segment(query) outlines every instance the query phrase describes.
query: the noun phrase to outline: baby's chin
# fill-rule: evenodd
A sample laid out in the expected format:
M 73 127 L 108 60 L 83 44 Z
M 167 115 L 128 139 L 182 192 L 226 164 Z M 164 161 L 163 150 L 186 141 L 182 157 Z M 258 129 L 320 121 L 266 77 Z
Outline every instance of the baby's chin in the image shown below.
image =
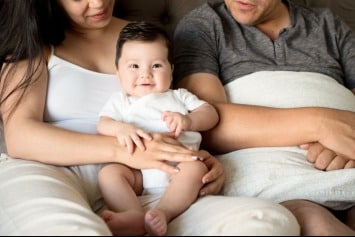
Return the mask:
M 141 86 L 140 88 L 135 91 L 131 93 L 127 93 L 128 96 L 138 97 L 138 98 L 146 96 L 152 94 L 158 93 L 162 93 L 162 91 L 151 87 L 152 86 Z

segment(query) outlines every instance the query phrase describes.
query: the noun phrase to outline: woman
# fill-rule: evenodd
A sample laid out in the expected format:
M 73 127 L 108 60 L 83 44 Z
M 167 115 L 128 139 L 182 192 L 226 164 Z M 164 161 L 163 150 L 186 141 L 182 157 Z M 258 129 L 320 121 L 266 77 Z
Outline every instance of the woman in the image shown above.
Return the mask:
M 96 125 L 99 111 L 112 92 L 120 89 L 115 73 L 114 61 L 115 55 L 115 45 L 119 32 L 128 22 L 112 16 L 114 0 L 74 0 L 40 1 L 2 0 L 0 9 L 1 29 L 0 55 L 1 63 L 0 84 L 1 114 L 8 154 L 2 154 L 0 161 L 0 235 L 112 235 L 108 228 L 98 215 L 105 207 L 97 185 L 97 174 L 101 167 L 100 163 L 121 163 L 134 168 L 157 168 L 170 173 L 176 172 L 174 168 L 168 165 L 163 161 L 193 161 L 198 157 L 202 157 L 209 170 L 202 180 L 205 185 L 200 191 L 200 196 L 219 193 L 225 177 L 221 164 L 205 151 L 194 152 L 183 147 L 176 141 L 168 136 L 153 134 L 153 140 L 145 140 L 146 151 L 136 150 L 132 155 L 128 153 L 126 148 L 119 145 L 114 137 L 96 135 Z M 298 234 L 300 229 L 294 218 L 288 211 L 273 203 L 262 200 L 209 196 L 200 199 L 183 214 L 171 222 L 168 235 L 249 234 Z M 142 206 L 154 205 L 160 195 L 141 196 Z M 203 215 L 205 207 L 209 208 L 210 216 Z

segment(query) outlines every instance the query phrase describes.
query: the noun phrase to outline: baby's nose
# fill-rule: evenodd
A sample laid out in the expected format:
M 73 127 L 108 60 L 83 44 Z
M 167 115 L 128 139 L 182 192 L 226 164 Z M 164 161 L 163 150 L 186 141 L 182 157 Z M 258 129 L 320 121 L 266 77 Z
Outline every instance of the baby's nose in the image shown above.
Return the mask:
M 151 75 L 150 71 L 146 69 L 142 69 L 144 70 L 141 70 L 140 74 L 140 78 L 149 78 Z

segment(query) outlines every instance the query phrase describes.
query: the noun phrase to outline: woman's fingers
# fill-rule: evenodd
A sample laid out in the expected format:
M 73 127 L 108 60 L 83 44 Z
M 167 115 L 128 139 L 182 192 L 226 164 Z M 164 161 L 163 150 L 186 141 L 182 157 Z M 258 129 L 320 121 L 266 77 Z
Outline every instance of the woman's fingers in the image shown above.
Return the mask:
M 144 138 L 142 139 L 152 140 L 152 136 L 148 133 L 145 131 L 141 129 L 137 129 L 136 133 L 140 136 L 138 137 Z
M 147 150 L 153 151 L 155 150 L 158 154 L 157 159 L 162 160 L 174 161 L 178 162 L 181 161 L 185 161 L 196 160 L 198 157 L 198 152 L 192 150 L 184 146 L 176 139 L 172 137 L 168 136 L 162 136 L 155 134 L 152 141 L 144 141 L 146 146 Z M 170 135 L 174 136 L 173 134 Z
M 205 157 L 203 160 L 209 171 L 202 177 L 202 181 L 204 185 L 201 189 L 199 195 L 201 196 L 213 194 L 218 194 L 222 190 L 225 179 L 225 174 L 223 166 L 217 159 L 205 151 L 201 151 L 200 155 Z
M 173 165 L 169 165 L 169 164 L 165 162 L 157 161 L 156 163 L 155 161 L 155 166 L 154 168 L 158 169 L 171 175 L 175 174 L 175 173 L 179 172 L 179 169 L 175 166 Z

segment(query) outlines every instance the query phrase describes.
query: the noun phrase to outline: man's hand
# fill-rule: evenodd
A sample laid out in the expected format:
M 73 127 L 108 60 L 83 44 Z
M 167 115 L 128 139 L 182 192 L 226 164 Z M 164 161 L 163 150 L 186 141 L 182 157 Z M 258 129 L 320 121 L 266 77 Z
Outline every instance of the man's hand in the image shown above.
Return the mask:
M 313 143 L 310 143 L 301 145 L 300 147 L 304 149 L 308 150 L 307 156 L 307 160 L 310 162 L 314 163 L 314 165 L 317 169 L 322 170 L 329 171 L 334 170 L 351 168 L 355 168 L 355 160 L 347 158 L 343 156 L 339 155 L 335 152 L 325 147 L 321 144 L 317 142 Z

